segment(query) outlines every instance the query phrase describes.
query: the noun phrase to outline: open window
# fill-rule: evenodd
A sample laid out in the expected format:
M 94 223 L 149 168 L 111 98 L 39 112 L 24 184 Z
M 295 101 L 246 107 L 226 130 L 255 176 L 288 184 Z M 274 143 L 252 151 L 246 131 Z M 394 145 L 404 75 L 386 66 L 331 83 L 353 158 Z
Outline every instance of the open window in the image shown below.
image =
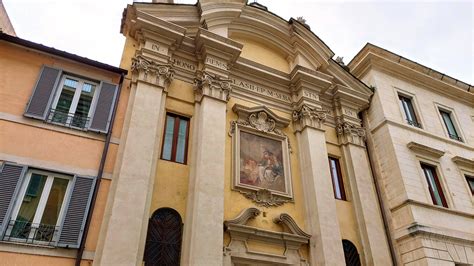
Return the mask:
M 46 122 L 81 130 L 89 130 L 104 133 L 108 132 L 114 103 L 117 96 L 117 85 L 106 82 L 86 78 L 51 67 L 43 66 L 24 115 L 28 117 L 34 118 L 46 121 Z
M 95 184 L 95 178 L 54 172 L 37 169 L 23 165 L 4 163 L 0 170 L 0 240 L 11 242 L 46 246 L 56 246 L 74 248 L 78 248 L 82 237 L 82 233 Z

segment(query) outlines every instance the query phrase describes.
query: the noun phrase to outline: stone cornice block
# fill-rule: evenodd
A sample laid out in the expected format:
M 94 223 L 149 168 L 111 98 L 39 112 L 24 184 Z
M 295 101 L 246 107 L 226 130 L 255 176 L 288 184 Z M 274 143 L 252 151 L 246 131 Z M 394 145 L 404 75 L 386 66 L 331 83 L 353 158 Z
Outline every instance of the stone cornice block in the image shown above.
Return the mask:
M 456 156 L 451 159 L 451 160 L 458 165 L 462 167 L 465 167 L 474 171 L 474 159 L 468 159 L 460 156 Z
M 306 68 L 302 66 L 298 65 L 299 66 L 295 66 L 290 74 L 290 79 L 296 91 L 300 89 L 305 88 L 311 89 L 318 93 L 329 88 L 332 83 L 333 77 L 324 73 Z
M 217 34 L 211 32 L 200 27 L 195 39 L 196 51 L 204 58 L 209 55 L 216 56 L 228 62 L 226 63 L 234 63 L 240 55 L 243 45 L 239 43 L 228 38 L 223 37 Z
M 445 152 L 428 146 L 415 142 L 411 141 L 413 142 L 409 142 L 407 145 L 408 148 L 416 153 L 425 155 L 436 158 L 439 158 L 445 154 Z

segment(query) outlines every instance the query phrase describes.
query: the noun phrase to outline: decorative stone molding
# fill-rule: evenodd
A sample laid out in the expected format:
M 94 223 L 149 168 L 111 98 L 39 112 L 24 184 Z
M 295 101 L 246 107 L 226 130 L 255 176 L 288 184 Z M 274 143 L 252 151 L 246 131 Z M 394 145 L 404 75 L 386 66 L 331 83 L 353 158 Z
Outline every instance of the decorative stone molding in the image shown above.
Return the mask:
M 472 159 L 468 159 L 460 156 L 456 156 L 452 158 L 452 161 L 458 165 L 462 167 L 464 167 L 468 169 L 474 170 L 474 160 Z
M 172 80 L 174 76 L 174 71 L 171 65 L 167 64 L 159 64 L 152 60 L 146 58 L 141 55 L 137 55 L 136 57 L 132 58 L 132 62 L 131 69 L 133 74 L 132 79 L 133 83 L 139 80 L 151 83 L 157 85 L 166 89 L 169 84 Z
M 239 192 L 245 196 L 247 198 L 251 200 L 256 204 L 260 206 L 267 207 L 271 207 L 280 206 L 288 202 L 292 202 L 292 200 L 286 199 L 273 195 L 272 192 L 266 189 L 261 189 L 257 191 L 245 191 L 239 190 Z
M 273 219 L 274 223 L 282 225 L 284 225 L 294 234 L 299 235 L 305 237 L 309 239 L 312 236 L 301 229 L 290 215 L 285 213 L 283 213 L 279 215 L 281 216 L 276 217 Z
M 223 78 L 219 76 L 208 73 L 204 71 L 198 71 L 194 86 L 195 96 L 196 101 L 199 102 L 201 101 L 203 96 L 207 96 L 223 101 L 227 102 L 230 98 L 231 88 L 230 83 L 230 79 Z
M 230 234 L 231 242 L 223 249 L 223 265 L 228 266 L 243 262 L 249 264 L 298 265 L 309 265 L 307 260 L 300 254 L 299 250 L 303 244 L 308 244 L 311 236 L 305 233 L 301 229 L 297 232 L 290 229 L 291 233 L 266 230 L 247 225 L 247 221 L 254 218 L 260 214 L 259 210 L 253 207 L 244 210 L 234 219 L 224 222 L 224 230 Z M 279 253 L 278 254 L 253 250 L 248 243 L 254 241 L 267 243 L 285 251 L 283 254 Z M 283 217 L 281 224 L 291 224 L 292 228 L 299 228 L 293 218 L 287 214 L 282 214 L 278 217 Z M 280 220 L 277 217 L 275 221 Z
M 254 207 L 249 207 L 251 208 L 244 209 L 238 216 L 233 219 L 225 221 L 224 220 L 224 225 L 226 229 L 228 225 L 229 224 L 236 224 L 245 225 L 249 219 L 253 219 L 261 213 L 258 209 Z
M 318 109 L 311 107 L 307 105 L 302 105 L 300 109 L 293 111 L 292 118 L 295 129 L 295 131 L 302 131 L 306 126 L 318 129 L 322 129 L 323 124 L 326 119 L 329 112 L 328 110 Z
M 235 131 L 236 126 L 238 125 L 250 127 L 258 131 L 265 133 L 275 134 L 281 136 L 287 137 L 281 130 L 289 125 L 289 120 L 285 118 L 280 117 L 264 106 L 260 106 L 252 108 L 247 107 L 237 104 L 235 104 L 232 109 L 234 112 L 238 114 L 239 118 L 237 121 L 231 121 L 231 124 L 229 134 L 232 136 Z
M 336 130 L 339 140 L 340 144 L 345 144 L 349 143 L 362 146 L 365 146 L 366 132 L 365 128 L 362 127 L 358 125 L 345 121 L 341 117 L 337 117 L 336 120 Z
M 445 152 L 428 146 L 418 143 L 412 141 L 407 144 L 407 147 L 411 150 L 419 154 L 421 154 L 429 156 L 435 158 L 439 158 L 444 155 Z

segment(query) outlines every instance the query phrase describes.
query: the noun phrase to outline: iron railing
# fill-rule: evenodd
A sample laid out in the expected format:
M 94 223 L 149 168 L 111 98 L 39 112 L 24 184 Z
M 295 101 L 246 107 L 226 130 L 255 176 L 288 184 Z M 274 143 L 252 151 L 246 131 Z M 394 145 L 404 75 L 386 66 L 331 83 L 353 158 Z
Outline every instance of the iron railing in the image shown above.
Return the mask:
M 462 138 L 460 136 L 453 134 L 448 133 L 450 138 L 458 141 L 462 142 Z
M 89 125 L 90 118 L 71 113 L 69 113 L 55 109 L 50 109 L 50 111 L 46 121 L 49 123 L 54 123 L 63 125 L 68 127 L 72 127 L 76 128 L 83 129 L 87 128 Z
M 411 125 L 416 127 L 421 128 L 421 124 L 414 120 L 411 120 L 407 119 L 407 123 Z
M 59 230 L 59 226 L 43 224 L 35 224 L 28 221 L 16 220 L 10 220 L 9 224 L 3 239 L 5 241 L 17 242 L 42 245 L 50 246 L 56 243 L 56 236 Z

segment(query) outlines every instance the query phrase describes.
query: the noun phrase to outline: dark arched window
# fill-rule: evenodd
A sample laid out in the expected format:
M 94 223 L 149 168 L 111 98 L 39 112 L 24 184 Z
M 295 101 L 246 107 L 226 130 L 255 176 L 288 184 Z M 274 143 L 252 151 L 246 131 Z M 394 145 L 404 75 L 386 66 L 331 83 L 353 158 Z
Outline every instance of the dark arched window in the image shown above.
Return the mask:
M 353 243 L 348 240 L 344 240 L 346 239 L 342 240 L 343 248 L 345 257 L 345 261 L 347 266 L 360 266 L 360 260 L 359 255 L 357 249 Z
M 178 212 L 170 208 L 160 208 L 154 212 L 152 216 L 149 220 L 144 256 L 144 261 L 146 266 L 164 265 L 168 265 L 172 266 L 179 265 L 180 261 L 180 257 L 182 237 L 182 226 L 183 228 L 182 220 Z

